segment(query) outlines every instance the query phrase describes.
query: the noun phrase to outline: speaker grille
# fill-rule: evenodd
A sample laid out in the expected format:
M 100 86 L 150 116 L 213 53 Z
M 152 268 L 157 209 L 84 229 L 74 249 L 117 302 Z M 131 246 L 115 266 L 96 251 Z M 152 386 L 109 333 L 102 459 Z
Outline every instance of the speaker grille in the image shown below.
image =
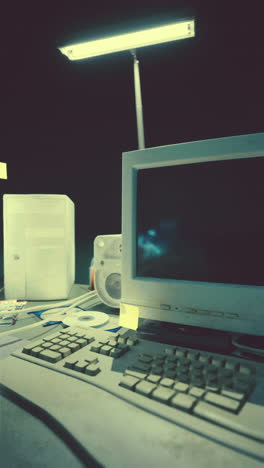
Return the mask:
M 117 273 L 111 273 L 107 278 L 105 282 L 105 288 L 107 292 L 112 298 L 117 300 L 121 298 L 121 274 Z

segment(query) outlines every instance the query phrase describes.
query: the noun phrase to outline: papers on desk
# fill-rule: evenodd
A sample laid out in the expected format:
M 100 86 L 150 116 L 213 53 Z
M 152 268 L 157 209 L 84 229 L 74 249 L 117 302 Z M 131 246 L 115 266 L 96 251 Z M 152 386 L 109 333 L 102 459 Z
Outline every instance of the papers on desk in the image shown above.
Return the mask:
M 5 325 L 14 325 L 18 317 L 19 311 L 24 308 L 24 306 L 28 303 L 26 302 L 20 302 L 16 300 L 3 300 L 1 301 L 0 302 L 0 326 Z

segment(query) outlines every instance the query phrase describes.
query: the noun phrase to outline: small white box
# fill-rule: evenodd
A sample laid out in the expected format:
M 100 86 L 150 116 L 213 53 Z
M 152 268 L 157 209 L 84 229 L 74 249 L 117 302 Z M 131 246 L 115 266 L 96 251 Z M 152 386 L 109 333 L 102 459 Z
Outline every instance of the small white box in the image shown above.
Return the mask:
M 3 199 L 3 225 L 4 255 L 4 277 L 5 299 L 45 300 L 55 300 L 68 298 L 71 289 L 75 280 L 75 215 L 74 204 L 68 196 L 64 195 L 36 194 L 4 194 Z

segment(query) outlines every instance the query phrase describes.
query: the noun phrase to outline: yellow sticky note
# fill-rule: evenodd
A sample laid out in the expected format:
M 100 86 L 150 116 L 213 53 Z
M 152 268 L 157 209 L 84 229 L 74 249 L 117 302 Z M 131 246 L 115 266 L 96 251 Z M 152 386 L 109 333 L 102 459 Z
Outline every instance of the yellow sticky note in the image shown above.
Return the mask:
M 137 330 L 138 326 L 139 316 L 139 307 L 133 305 L 120 303 L 120 307 L 119 326 L 135 330 Z
M 7 164 L 2 162 L 0 162 L 0 179 L 7 179 Z

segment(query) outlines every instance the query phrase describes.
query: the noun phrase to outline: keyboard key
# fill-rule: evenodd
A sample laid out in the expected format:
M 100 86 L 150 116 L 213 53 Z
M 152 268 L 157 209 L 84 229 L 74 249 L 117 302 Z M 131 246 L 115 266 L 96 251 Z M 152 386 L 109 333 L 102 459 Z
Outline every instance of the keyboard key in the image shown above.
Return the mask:
M 66 360 L 64 364 L 64 367 L 72 369 L 76 363 L 77 361 L 77 360 L 73 358 L 70 358 Z
M 101 349 L 103 345 L 97 342 L 96 342 L 91 346 L 90 350 L 91 348 L 91 351 L 98 353 L 100 353 L 100 349 Z
M 123 350 L 123 353 L 127 352 L 128 350 L 129 352 L 129 346 L 125 345 L 127 344 L 122 343 L 118 343 L 117 345 L 117 349 L 119 349 Z
M 179 357 L 185 357 L 187 353 L 188 352 L 182 349 L 177 349 L 176 352 L 176 356 Z
M 151 365 L 154 367 L 163 367 L 164 363 L 164 361 L 160 359 L 155 359 L 152 363 Z
M 174 389 L 180 392 L 187 392 L 189 388 L 189 385 L 185 383 L 181 382 L 177 382 L 174 386 Z
M 193 351 L 188 351 L 187 354 L 187 358 L 191 359 L 192 360 L 197 360 L 199 357 L 199 352 Z
M 105 339 L 99 339 L 99 343 L 105 345 L 107 345 L 109 342 L 109 340 Z
M 179 408 L 185 411 L 190 411 L 196 402 L 197 401 L 195 397 L 182 393 L 177 393 L 172 399 L 170 403 L 173 407 Z
M 43 348 L 40 346 L 36 346 L 38 347 L 33 348 L 31 352 L 31 355 L 35 357 L 38 357 L 41 352 L 42 350 L 43 352 Z
M 53 351 L 59 351 L 61 347 L 61 346 L 56 344 L 56 345 L 51 346 L 49 349 Z
M 55 363 L 61 360 L 62 359 L 62 355 L 59 353 L 48 349 L 46 350 L 42 350 L 39 354 L 39 358 L 52 363 Z
M 160 361 L 158 360 L 164 361 L 166 357 L 167 356 L 163 353 L 157 353 L 156 355 L 155 353 L 154 360 L 156 361 Z
M 191 379 L 188 373 L 177 373 L 176 379 L 178 379 L 176 380 L 182 382 L 186 383 L 189 383 Z
M 156 375 L 163 375 L 163 367 L 159 366 L 155 366 L 151 368 L 151 372 Z
M 132 366 L 131 366 L 133 369 L 143 371 L 148 373 L 148 370 L 149 372 L 151 368 L 150 365 L 139 361 L 137 362 L 132 364 Z
M 238 371 L 235 375 L 235 380 L 238 381 L 246 383 L 253 383 L 255 380 L 254 374 L 246 374 L 239 372 Z
M 124 375 L 119 384 L 121 386 L 130 390 L 132 390 L 136 387 L 135 386 L 139 381 L 139 379 L 130 375 Z
M 139 361 L 146 363 L 151 363 L 153 361 L 153 357 L 152 357 L 148 355 L 142 354 L 140 355 L 139 356 Z
M 235 391 L 240 392 L 246 395 L 249 393 L 252 387 L 253 386 L 247 383 L 241 382 L 235 382 L 233 387 Z
M 134 371 L 136 370 L 130 369 L 129 368 L 125 370 L 125 375 L 127 375 L 128 374 L 133 376 L 141 380 L 145 378 L 147 375 L 148 374 L 138 371 Z
M 205 378 L 207 385 L 213 384 L 212 385 L 219 383 L 218 382 L 218 380 L 217 375 L 213 374 L 207 374 L 206 376 L 205 374 Z
M 164 371 L 171 370 L 176 370 L 176 366 L 175 363 L 172 362 L 172 363 L 166 361 L 162 367 L 164 368 Z
M 215 365 L 217 367 L 223 367 L 225 363 L 225 360 L 219 357 L 213 357 L 211 360 L 211 364 Z
M 126 344 L 127 340 L 127 337 L 125 336 L 119 336 L 118 341 L 118 343 L 122 344 Z
M 67 346 L 72 343 L 68 340 L 60 340 L 59 342 L 61 346 Z
M 139 341 L 138 339 L 133 337 L 129 337 L 127 340 L 127 345 L 132 346 L 136 345 Z
M 174 380 L 175 379 L 177 375 L 176 370 L 172 369 L 167 369 L 165 368 L 163 373 L 164 377 L 166 377 Z
M 90 363 L 92 364 L 88 364 L 88 365 L 85 369 L 85 371 L 84 369 L 85 374 L 92 376 L 94 376 L 98 374 L 101 370 L 99 367 L 100 366 L 96 363 Z
M 224 378 L 228 377 L 232 377 L 234 374 L 233 370 L 225 368 L 222 368 L 220 372 L 220 376 Z
M 108 340 L 114 340 L 117 344 L 118 339 L 120 335 L 121 334 L 111 334 L 110 336 L 109 334 Z
M 83 347 L 87 345 L 87 340 L 86 340 L 82 338 L 78 338 L 80 339 L 76 340 L 76 342 L 79 346 L 80 344 L 80 347 Z
M 175 353 L 175 348 L 165 348 L 165 349 L 164 351 L 167 356 L 173 356 Z
M 173 379 L 167 378 L 163 378 L 162 380 L 161 378 L 160 385 L 162 385 L 166 387 L 172 387 L 174 383 L 175 383 Z
M 66 346 L 72 351 L 70 352 L 74 352 L 76 351 L 81 348 L 80 347 L 77 343 L 70 343 Z
M 50 341 L 54 344 L 57 344 L 61 342 L 61 339 L 59 338 L 55 338 Z
M 76 330 L 76 332 L 74 334 L 76 338 L 81 338 L 85 336 L 85 331 Z
M 34 342 L 24 346 L 22 352 L 26 354 L 29 354 L 30 355 L 32 350 L 42 344 L 42 340 L 37 340 L 39 341 L 34 341 Z
M 202 397 L 205 393 L 205 390 L 201 388 L 194 386 L 190 389 L 189 394 L 191 395 L 197 398 L 198 398 Z
M 63 348 L 60 348 L 59 352 L 63 357 L 64 358 L 70 355 L 71 354 L 71 350 L 70 349 L 66 347 L 61 347 Z
M 178 362 L 178 358 L 175 355 L 171 354 L 173 355 L 168 355 L 166 359 L 166 363 L 171 364 L 175 364 Z
M 161 376 L 157 375 L 155 375 L 151 374 L 147 376 L 147 380 L 153 383 L 159 384 L 158 383 L 160 382 L 161 378 Z
M 229 398 L 234 398 L 235 400 L 242 401 L 244 399 L 245 395 L 243 392 L 235 391 L 237 390 L 227 389 L 222 389 L 221 394 Z
M 209 365 L 211 358 L 209 355 L 205 354 L 202 354 L 202 352 L 199 357 L 199 361 L 204 363 L 208 363 Z
M 235 371 L 238 369 L 239 364 L 236 362 L 231 361 L 227 360 L 224 366 L 226 370 L 227 369 L 228 369 L 234 372 Z
M 42 348 L 47 349 L 54 345 L 54 343 L 52 342 L 44 342 L 44 340 L 41 346 Z
M 65 342 L 65 343 L 70 342 L 71 343 L 76 341 L 77 340 L 75 336 L 69 336 L 69 338 L 68 336 Z
M 109 354 L 109 356 L 114 357 L 112 358 L 117 358 L 123 355 L 124 353 L 125 352 L 121 349 L 116 348 L 112 348 Z
M 136 393 L 140 393 L 141 395 L 150 396 L 153 391 L 156 387 L 157 386 L 153 383 L 143 380 L 137 384 L 135 388 Z
M 180 357 L 179 360 L 179 364 L 182 366 L 186 366 L 186 367 L 190 365 L 191 364 L 191 360 L 187 358 L 183 357 Z
M 203 369 L 204 367 L 204 363 L 200 361 L 194 361 L 193 363 L 192 361 L 191 368 L 192 369 Z
M 204 397 L 204 400 L 210 403 L 221 407 L 227 410 L 232 411 L 237 411 L 240 405 L 240 402 L 222 395 L 217 394 L 212 392 L 207 392 Z
M 89 334 L 87 333 L 85 333 L 82 337 L 83 340 L 84 338 L 87 342 L 89 344 L 94 341 L 95 341 L 95 338 Z
M 187 366 L 181 365 L 177 367 L 177 372 L 181 374 L 188 374 L 189 372 L 189 367 Z
M 210 363 L 206 369 L 207 374 L 215 374 L 213 375 L 217 374 L 218 370 L 217 366 L 211 364 Z
M 201 378 L 203 375 L 203 370 L 201 369 L 194 369 L 191 374 L 193 378 Z
M 206 390 L 212 392 L 218 392 L 219 390 L 219 385 L 216 383 L 207 383 L 205 386 Z
M 108 345 L 112 347 L 116 347 L 117 343 L 115 339 L 114 341 L 113 337 L 112 339 L 108 340 Z
M 66 338 L 70 336 L 73 336 L 74 334 L 74 333 L 73 329 L 69 328 L 65 328 L 65 329 L 59 331 L 59 336 L 60 334 L 61 338 Z
M 110 355 L 109 354 L 112 349 L 111 346 L 105 345 L 104 344 L 100 350 L 100 354 L 106 355 Z
M 175 395 L 175 391 L 172 389 L 160 386 L 157 388 L 156 388 L 152 394 L 152 398 L 160 402 L 164 403 L 168 403 L 171 398 Z
M 73 369 L 79 372 L 84 372 L 84 371 L 88 364 L 88 362 L 84 360 L 80 360 L 78 361 L 74 364 Z
M 246 376 L 253 374 L 253 369 L 252 369 L 247 366 L 243 364 L 240 364 L 238 368 L 239 374 L 242 375 L 248 375 Z
M 192 386 L 193 385 L 199 387 L 204 388 L 205 386 L 204 380 L 201 378 L 195 377 L 191 379 Z

